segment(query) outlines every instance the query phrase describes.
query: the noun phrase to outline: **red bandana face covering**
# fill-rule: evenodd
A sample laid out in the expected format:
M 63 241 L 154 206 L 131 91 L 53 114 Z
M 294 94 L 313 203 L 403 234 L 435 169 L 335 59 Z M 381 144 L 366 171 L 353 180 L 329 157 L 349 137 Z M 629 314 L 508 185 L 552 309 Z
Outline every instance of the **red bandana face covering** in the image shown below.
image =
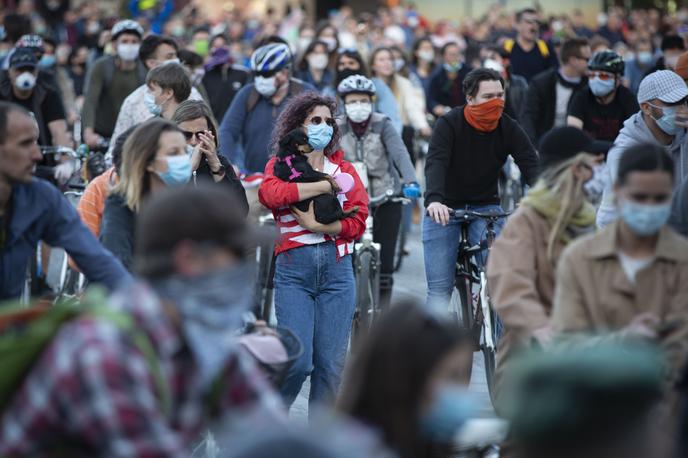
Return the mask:
M 501 98 L 496 98 L 486 102 L 476 105 L 466 105 L 464 109 L 465 118 L 468 123 L 477 130 L 484 132 L 490 132 L 496 129 L 503 112 L 505 103 Z

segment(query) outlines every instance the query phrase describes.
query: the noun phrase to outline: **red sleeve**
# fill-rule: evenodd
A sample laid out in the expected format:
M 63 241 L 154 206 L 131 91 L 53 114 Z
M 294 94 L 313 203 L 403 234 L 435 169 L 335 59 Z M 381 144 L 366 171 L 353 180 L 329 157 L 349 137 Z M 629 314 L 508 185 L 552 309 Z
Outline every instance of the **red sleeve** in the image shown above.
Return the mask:
M 271 210 L 275 210 L 299 202 L 299 195 L 297 183 L 286 182 L 273 175 L 274 165 L 276 158 L 272 157 L 266 165 L 264 177 L 258 192 L 260 202 L 266 207 Z
M 364 234 L 366 226 L 366 219 L 369 213 L 368 204 L 368 194 L 354 167 L 346 161 L 342 161 L 341 166 L 342 171 L 351 174 L 354 178 L 354 186 L 346 195 L 347 199 L 344 203 L 343 208 L 346 211 L 358 205 L 359 211 L 355 214 L 345 219 L 341 220 L 342 231 L 337 236 L 349 241 L 353 241 L 358 239 Z

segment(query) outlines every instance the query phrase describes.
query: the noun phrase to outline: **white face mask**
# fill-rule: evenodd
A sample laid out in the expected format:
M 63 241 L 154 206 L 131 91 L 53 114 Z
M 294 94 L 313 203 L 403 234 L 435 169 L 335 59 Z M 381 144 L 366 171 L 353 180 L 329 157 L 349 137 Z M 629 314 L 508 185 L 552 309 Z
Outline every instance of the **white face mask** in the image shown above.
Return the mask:
M 426 62 L 430 62 L 434 61 L 435 55 L 434 51 L 430 50 L 422 50 L 418 52 L 418 57 L 422 60 Z
M 179 58 L 176 58 L 167 60 L 161 62 L 161 65 L 172 64 L 181 64 L 181 62 Z
M 499 73 L 503 73 L 504 69 L 503 65 L 498 61 L 493 59 L 486 59 L 483 64 L 483 67 L 489 69 L 493 70 Z
M 372 104 L 368 102 L 361 102 L 359 101 L 346 104 L 345 109 L 346 113 L 350 120 L 356 123 L 360 123 L 366 121 L 370 116 L 372 112 Z
M 298 46 L 299 50 L 304 51 L 305 51 L 312 41 L 314 37 L 300 37 L 298 41 Z
M 679 56 L 675 55 L 670 55 L 672 56 L 665 56 L 665 57 L 664 61 L 667 68 L 672 70 L 675 68 L 678 61 Z
M 405 66 L 405 62 L 404 59 L 394 59 L 394 67 L 396 72 L 397 72 L 401 71 L 404 67 Z
M 318 40 L 325 42 L 327 46 L 328 50 L 328 52 L 333 52 L 335 49 L 337 45 L 337 41 L 335 38 L 329 37 L 323 37 Z
M 326 54 L 322 54 L 318 53 L 319 54 L 311 54 L 308 58 L 308 62 L 310 67 L 317 70 L 323 70 L 327 67 L 328 63 L 328 57 Z
M 30 90 L 34 88 L 36 83 L 36 77 L 33 73 L 29 72 L 24 72 L 17 76 L 15 83 L 15 87 L 20 90 Z
M 140 44 L 118 44 L 117 47 L 117 53 L 120 59 L 124 61 L 133 61 L 137 59 L 139 52 Z
M 265 97 L 269 97 L 273 95 L 277 90 L 276 81 L 276 77 L 274 76 L 267 78 L 260 76 L 256 76 L 254 80 L 256 89 L 258 93 Z

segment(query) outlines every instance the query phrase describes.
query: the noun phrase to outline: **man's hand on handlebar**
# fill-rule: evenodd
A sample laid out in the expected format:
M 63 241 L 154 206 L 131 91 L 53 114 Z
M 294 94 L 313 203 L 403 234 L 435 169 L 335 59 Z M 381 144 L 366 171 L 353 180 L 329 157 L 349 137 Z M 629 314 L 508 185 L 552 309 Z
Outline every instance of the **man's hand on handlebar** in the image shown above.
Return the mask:
M 446 206 L 439 202 L 434 202 L 427 206 L 427 214 L 437 223 L 446 226 L 449 222 L 452 209 Z

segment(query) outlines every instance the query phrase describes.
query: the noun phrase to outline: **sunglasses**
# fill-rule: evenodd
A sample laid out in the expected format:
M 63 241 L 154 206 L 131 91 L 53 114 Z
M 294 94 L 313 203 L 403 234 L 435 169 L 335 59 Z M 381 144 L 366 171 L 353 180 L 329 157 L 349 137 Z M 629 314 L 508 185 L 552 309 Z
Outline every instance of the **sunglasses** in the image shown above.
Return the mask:
M 206 133 L 204 132 L 206 131 L 201 131 L 193 132 L 182 130 L 182 132 L 187 141 L 189 141 L 193 138 L 196 137 L 197 140 L 200 140 L 200 134 Z
M 332 127 L 334 127 L 336 123 L 335 119 L 330 117 L 326 118 L 323 118 L 319 116 L 316 116 L 312 118 L 311 117 L 310 124 L 314 125 L 318 125 L 322 123 L 323 121 L 328 125 Z
M 588 78 L 597 78 L 603 81 L 611 80 L 615 79 L 615 75 L 603 72 L 589 72 L 588 74 Z

